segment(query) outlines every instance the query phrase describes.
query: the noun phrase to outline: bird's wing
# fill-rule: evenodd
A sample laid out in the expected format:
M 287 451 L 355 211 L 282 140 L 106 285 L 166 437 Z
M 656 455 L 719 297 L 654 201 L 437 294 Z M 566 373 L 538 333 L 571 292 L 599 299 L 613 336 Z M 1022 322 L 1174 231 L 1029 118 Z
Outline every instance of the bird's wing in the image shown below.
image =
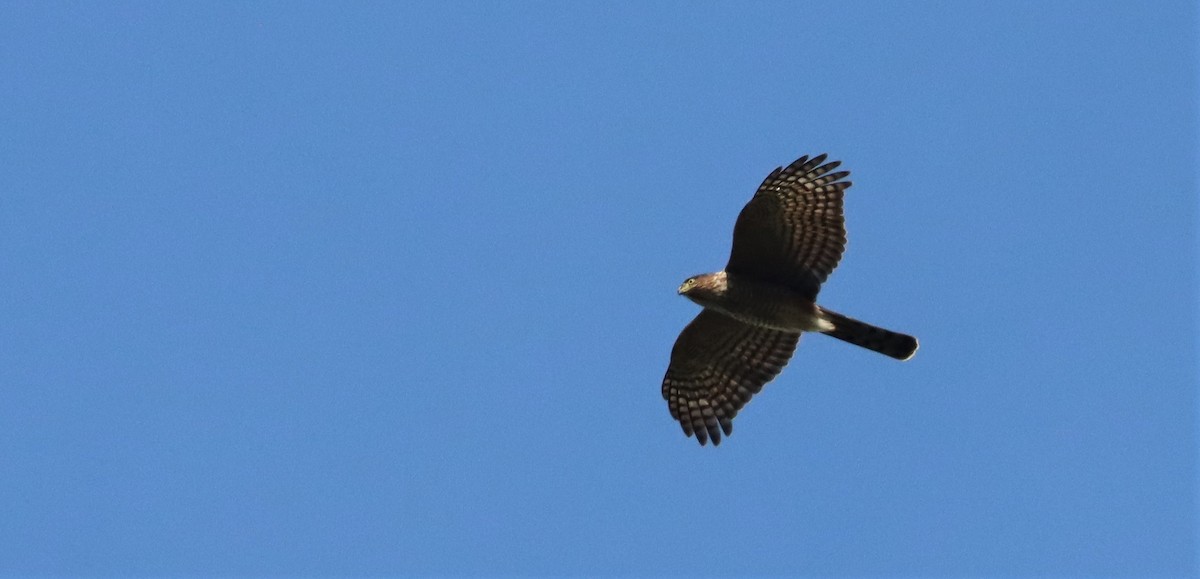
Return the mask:
M 707 309 L 701 312 L 681 333 L 672 350 L 671 361 L 663 381 L 662 394 L 668 405 L 672 417 L 679 421 L 686 436 L 695 436 L 702 446 L 711 438 L 714 445 L 720 444 L 722 429 L 727 436 L 732 433 L 732 420 L 743 406 L 784 368 L 795 350 L 800 334 L 755 327 Z
M 843 193 L 852 183 L 841 180 L 850 175 L 848 171 L 832 172 L 840 165 L 839 161 L 824 163 L 827 156 L 823 154 L 810 159 L 806 155 L 785 167 L 777 168 L 764 180 L 751 200 L 740 213 L 735 226 L 731 256 L 725 270 L 788 286 L 814 300 L 821 285 L 840 261 L 846 242 L 843 212 Z

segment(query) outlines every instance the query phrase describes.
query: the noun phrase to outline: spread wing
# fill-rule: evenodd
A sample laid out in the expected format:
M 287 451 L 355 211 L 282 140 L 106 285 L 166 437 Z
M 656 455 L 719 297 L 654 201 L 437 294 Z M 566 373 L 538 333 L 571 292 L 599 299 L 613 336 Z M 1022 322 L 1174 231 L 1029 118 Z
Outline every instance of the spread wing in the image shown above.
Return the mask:
M 740 409 L 768 382 L 778 375 L 794 353 L 800 334 L 751 326 L 719 313 L 705 309 L 682 331 L 673 348 L 669 367 L 664 378 L 662 392 L 673 418 L 679 421 L 686 436 L 695 436 L 702 446 L 710 439 L 716 445 L 720 444 L 722 431 L 728 436 L 732 431 L 732 420 Z
M 810 159 L 806 155 L 785 167 L 778 168 L 765 179 L 750 202 L 743 208 L 735 224 L 732 252 L 725 270 L 788 286 L 812 299 L 816 297 L 821 285 L 840 261 L 846 242 L 843 212 L 843 193 L 852 183 L 841 180 L 850 175 L 848 171 L 831 172 L 841 164 L 837 161 L 822 164 L 827 156 L 823 154 Z

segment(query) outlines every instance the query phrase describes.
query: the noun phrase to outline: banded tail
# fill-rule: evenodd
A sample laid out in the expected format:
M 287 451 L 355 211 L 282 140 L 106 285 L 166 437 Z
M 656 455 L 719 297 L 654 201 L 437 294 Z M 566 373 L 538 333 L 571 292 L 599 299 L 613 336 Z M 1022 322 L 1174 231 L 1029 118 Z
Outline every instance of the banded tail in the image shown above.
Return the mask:
M 821 307 L 822 316 L 834 325 L 834 329 L 822 332 L 827 335 L 899 360 L 908 360 L 914 355 L 918 348 L 918 342 L 915 337 L 891 331 L 856 320 Z

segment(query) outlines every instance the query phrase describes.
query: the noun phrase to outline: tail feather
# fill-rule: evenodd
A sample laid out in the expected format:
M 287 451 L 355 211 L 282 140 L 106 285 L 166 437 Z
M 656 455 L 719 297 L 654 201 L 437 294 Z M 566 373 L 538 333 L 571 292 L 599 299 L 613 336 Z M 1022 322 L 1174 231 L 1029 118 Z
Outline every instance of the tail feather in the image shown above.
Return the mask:
M 862 322 L 822 308 L 823 317 L 833 324 L 834 328 L 822 333 L 847 342 L 888 356 L 900 360 L 908 360 L 913 356 L 918 348 L 918 342 L 915 337 L 891 331 Z

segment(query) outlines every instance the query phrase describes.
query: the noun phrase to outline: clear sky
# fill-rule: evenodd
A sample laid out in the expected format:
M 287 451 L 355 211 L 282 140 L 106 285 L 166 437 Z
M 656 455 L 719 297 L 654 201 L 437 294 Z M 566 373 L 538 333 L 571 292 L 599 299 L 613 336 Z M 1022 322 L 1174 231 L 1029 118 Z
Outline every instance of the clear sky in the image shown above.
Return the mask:
M 0 575 L 427 575 L 1182 576 L 1197 571 L 1197 10 L 1193 2 L 928 2 L 789 3 L 327 2 L 2 2 L 0 13 Z M 819 297 L 830 308 L 920 337 L 921 351 L 905 364 L 819 335 L 806 335 L 791 365 L 738 415 L 736 432 L 717 449 L 685 438 L 661 399 L 660 385 L 674 339 L 699 308 L 675 293 L 683 278 L 724 266 L 736 214 L 772 168 L 821 151 L 843 160 L 855 184 L 847 193 L 848 252 Z

